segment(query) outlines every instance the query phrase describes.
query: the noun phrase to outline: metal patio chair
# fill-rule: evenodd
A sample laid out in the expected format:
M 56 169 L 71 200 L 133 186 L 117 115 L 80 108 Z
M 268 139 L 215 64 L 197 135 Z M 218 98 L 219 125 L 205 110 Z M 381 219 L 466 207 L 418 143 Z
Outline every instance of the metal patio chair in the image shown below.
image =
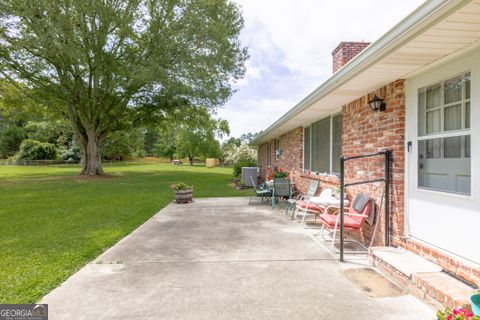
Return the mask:
M 273 188 L 272 195 L 272 208 L 275 208 L 276 203 L 278 199 L 283 198 L 291 199 L 292 192 L 291 187 L 290 180 L 287 178 L 274 178 Z
M 268 197 L 267 198 L 271 196 L 271 191 L 266 188 L 259 188 L 258 183 L 255 181 L 254 180 L 252 176 L 250 176 L 251 183 L 252 183 L 255 194 L 251 196 L 249 200 L 249 205 L 251 202 L 253 197 L 261 197 L 261 200 L 263 204 L 264 198 L 264 197 Z
M 317 216 L 323 213 L 333 195 L 333 189 L 327 188 L 322 191 L 318 197 L 312 197 L 306 200 L 296 201 L 296 210 L 303 210 L 302 223 L 303 225 L 305 222 L 306 214 L 315 215 L 315 221 Z
M 375 201 L 363 193 L 360 193 L 356 195 L 350 207 L 344 213 L 344 229 L 346 232 L 351 231 L 359 231 L 363 243 L 364 241 L 364 237 L 362 229 L 364 224 L 371 214 L 375 214 Z M 321 234 L 323 239 L 323 233 L 325 229 L 333 230 L 333 236 L 331 246 L 334 247 L 337 231 L 340 227 L 340 214 L 330 214 L 326 213 L 320 216 L 320 220 L 322 224 Z M 364 248 L 363 244 L 361 244 Z
M 292 209 L 292 213 L 291 218 L 292 220 L 296 219 L 296 202 L 298 201 L 307 200 L 314 196 L 315 196 L 316 193 L 319 185 L 319 181 L 317 180 L 312 180 L 306 193 L 300 193 L 291 199 L 287 199 L 287 206 L 285 214 L 287 215 L 289 209 Z

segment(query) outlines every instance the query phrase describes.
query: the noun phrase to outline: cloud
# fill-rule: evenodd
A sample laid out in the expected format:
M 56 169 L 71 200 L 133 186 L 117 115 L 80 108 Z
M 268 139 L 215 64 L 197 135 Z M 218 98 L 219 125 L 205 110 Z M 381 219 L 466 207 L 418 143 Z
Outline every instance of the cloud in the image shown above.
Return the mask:
M 238 91 L 218 114 L 230 122 L 233 137 L 244 133 L 262 130 L 275 121 L 331 75 L 332 62 L 331 53 L 340 41 L 375 41 L 424 1 L 420 0 L 365 0 L 361 1 L 349 0 L 276 0 L 235 0 L 242 8 L 245 24 L 240 40 L 249 48 L 250 59 L 247 65 L 246 77 L 233 85 Z

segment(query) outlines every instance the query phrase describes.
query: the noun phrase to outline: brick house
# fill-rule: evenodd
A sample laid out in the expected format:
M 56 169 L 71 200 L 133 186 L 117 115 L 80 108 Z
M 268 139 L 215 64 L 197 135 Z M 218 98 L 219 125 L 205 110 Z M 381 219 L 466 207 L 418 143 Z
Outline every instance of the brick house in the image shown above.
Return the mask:
M 268 168 L 280 167 L 289 172 L 299 190 L 304 192 L 312 179 L 319 180 L 321 188 L 334 188 L 339 185 L 340 155 L 353 156 L 377 152 L 386 149 L 393 149 L 393 157 L 390 212 L 391 238 L 393 246 L 402 247 L 441 266 L 445 273 L 474 287 L 480 286 L 480 151 L 477 144 L 480 139 L 480 0 L 462 1 L 439 1 L 426 2 L 373 44 L 362 42 L 342 42 L 333 52 L 333 75 L 264 131 L 252 143 L 258 146 L 258 164 L 264 178 Z M 382 177 L 384 170 L 383 162 L 381 158 L 361 160 L 346 164 L 345 177 L 348 182 Z M 443 305 L 459 304 L 461 299 L 424 282 L 420 277 L 408 280 L 408 274 L 404 281 L 413 280 L 412 290 L 422 288 L 424 296 Z M 371 184 L 348 189 L 349 197 L 358 192 L 367 193 L 379 203 L 383 189 L 381 185 Z M 386 111 L 373 111 L 368 103 L 375 95 L 383 99 L 386 105 Z M 382 220 L 375 239 L 375 246 L 383 246 L 384 224 Z M 363 231 L 369 240 L 372 235 L 372 228 L 366 224 Z M 394 270 L 382 261 L 375 261 L 387 270 Z

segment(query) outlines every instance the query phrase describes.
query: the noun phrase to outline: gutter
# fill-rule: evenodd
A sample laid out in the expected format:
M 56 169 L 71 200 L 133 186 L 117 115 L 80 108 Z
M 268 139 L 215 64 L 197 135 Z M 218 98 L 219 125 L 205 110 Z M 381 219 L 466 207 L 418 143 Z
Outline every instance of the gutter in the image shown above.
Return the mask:
M 361 52 L 316 89 L 271 125 L 251 142 L 252 145 L 258 145 L 264 142 L 264 141 L 272 131 L 279 128 L 286 122 L 306 109 L 320 99 L 328 95 L 334 90 L 346 82 L 367 69 L 383 58 L 401 47 L 407 42 L 455 11 L 472 1 L 473 0 L 428 0 L 381 37 Z M 436 14 L 436 17 L 431 17 Z

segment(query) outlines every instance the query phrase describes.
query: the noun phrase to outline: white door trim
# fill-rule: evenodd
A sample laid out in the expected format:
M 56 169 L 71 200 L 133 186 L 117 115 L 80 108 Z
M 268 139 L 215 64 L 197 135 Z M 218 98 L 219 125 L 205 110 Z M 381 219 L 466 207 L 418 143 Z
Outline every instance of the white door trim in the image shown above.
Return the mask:
M 415 238 L 412 234 L 411 216 L 412 212 L 410 212 L 412 192 L 423 197 L 430 200 L 434 198 L 441 199 L 449 198 L 456 206 L 457 204 L 463 209 L 472 211 L 477 205 L 480 209 L 480 148 L 478 148 L 478 141 L 480 141 L 480 47 L 477 47 L 464 54 L 442 64 L 434 67 L 406 80 L 405 87 L 406 118 L 405 131 L 405 183 L 404 190 L 405 194 L 404 203 L 404 212 L 405 216 L 404 225 L 404 236 Z M 471 132 L 471 195 L 466 195 L 456 194 L 418 188 L 418 174 L 415 174 L 412 166 L 416 166 L 416 158 L 418 150 L 417 140 L 418 134 L 418 117 L 417 113 L 418 97 L 418 89 L 448 78 L 468 70 L 471 72 L 471 106 L 470 110 Z M 409 141 L 413 141 L 411 147 L 408 146 Z M 419 239 L 424 242 L 432 243 L 424 239 Z M 441 249 L 447 251 L 453 251 L 439 247 Z

